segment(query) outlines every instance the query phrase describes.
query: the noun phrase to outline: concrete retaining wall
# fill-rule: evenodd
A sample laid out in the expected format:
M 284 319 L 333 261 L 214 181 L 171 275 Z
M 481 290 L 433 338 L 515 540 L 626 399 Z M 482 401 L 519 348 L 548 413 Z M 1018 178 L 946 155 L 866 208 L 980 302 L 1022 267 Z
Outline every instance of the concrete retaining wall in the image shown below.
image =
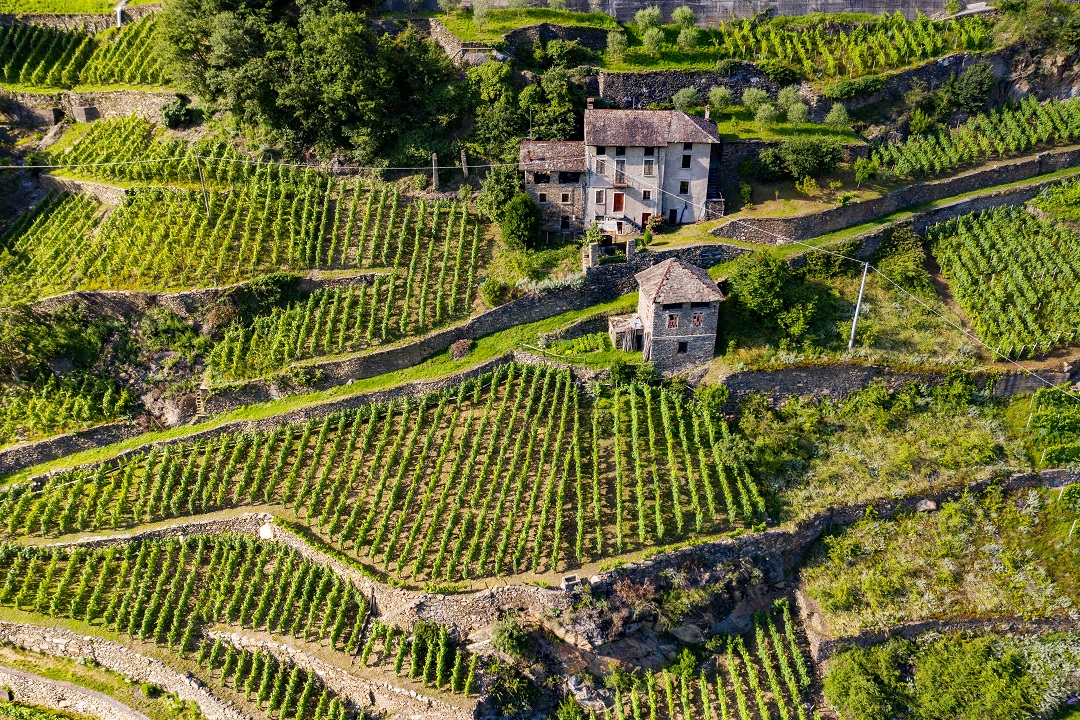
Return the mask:
M 1020 181 L 1080 164 L 1080 148 L 1074 146 L 1042 152 L 1036 155 L 1005 161 L 994 166 L 970 171 L 953 177 L 911 185 L 891 192 L 881 197 L 832 208 L 813 214 L 782 218 L 749 218 L 730 221 L 710 231 L 718 237 L 770 245 L 785 244 L 781 238 L 805 240 L 873 220 L 909 207 L 991 187 Z M 986 195 L 987 200 L 996 201 L 1000 194 Z M 963 202 L 979 202 L 981 198 Z
M 207 689 L 197 678 L 177 672 L 160 661 L 142 655 L 119 643 L 90 636 L 82 636 L 62 628 L 49 628 L 28 624 L 0 621 L 0 642 L 59 657 L 90 659 L 136 683 L 152 683 L 184 700 L 195 702 L 208 720 L 249 720 L 246 716 L 227 706 Z

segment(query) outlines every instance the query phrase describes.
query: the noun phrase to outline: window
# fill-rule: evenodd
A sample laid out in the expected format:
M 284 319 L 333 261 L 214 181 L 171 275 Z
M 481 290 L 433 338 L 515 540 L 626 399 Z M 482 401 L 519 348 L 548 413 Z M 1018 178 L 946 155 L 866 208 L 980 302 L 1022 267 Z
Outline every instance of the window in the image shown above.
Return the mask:
M 560 228 L 565 231 L 570 229 L 570 225 L 571 221 L 569 216 L 562 216 L 561 221 Z
M 538 202 L 541 203 L 546 203 L 547 201 L 547 194 L 545 193 L 539 193 L 538 198 Z
M 606 202 L 605 190 L 596 190 L 595 192 L 594 201 L 596 205 L 604 205 Z
M 627 149 L 623 146 L 617 146 L 615 152 L 616 156 L 621 156 L 625 155 L 625 149 Z
M 705 308 L 710 307 L 711 303 L 709 302 L 691 302 L 690 307 L 695 309 L 700 308 Z
M 614 180 L 613 184 L 617 187 L 623 187 L 627 186 L 627 182 L 625 168 L 625 159 L 617 159 L 616 163 Z
M 678 342 L 677 347 L 677 354 L 684 354 L 688 352 L 688 342 L 682 341 L 684 342 Z
M 663 310 L 682 309 L 683 307 L 683 303 L 664 303 L 662 306 Z
M 642 200 L 647 201 L 651 200 L 651 196 L 652 194 L 650 190 L 646 190 L 642 191 Z
M 703 312 L 694 312 L 693 315 L 692 326 L 696 328 L 703 326 Z
M 683 146 L 684 151 L 689 152 L 693 150 L 693 143 L 691 142 L 685 142 L 684 141 Z
M 667 323 L 666 327 L 669 329 L 674 329 L 679 327 L 679 316 L 676 314 L 667 314 Z
M 550 173 L 545 173 L 537 172 L 533 174 L 534 184 L 546 184 L 550 183 Z
M 689 194 L 689 181 L 680 181 L 679 186 L 679 191 L 678 191 L 680 195 L 684 195 Z
M 606 147 L 604 146 L 597 146 L 596 149 L 596 153 L 598 156 L 601 155 L 605 155 L 606 153 Z
M 648 147 L 644 148 L 644 156 L 649 157 L 655 156 L 654 155 L 655 150 L 654 147 Z
M 564 193 L 561 193 L 561 202 L 564 203 L 569 203 L 570 201 L 570 193 Z
M 692 156 L 688 154 L 684 154 L 682 157 L 682 163 L 681 168 L 685 169 L 691 168 Z
M 577 184 L 580 180 L 581 172 L 568 172 L 560 171 L 559 173 L 558 180 L 560 184 Z
M 599 175 L 605 175 L 606 169 L 606 161 L 599 159 L 596 162 L 596 173 Z
M 645 158 L 643 165 L 643 172 L 644 176 L 648 177 L 654 175 L 654 160 L 649 158 Z

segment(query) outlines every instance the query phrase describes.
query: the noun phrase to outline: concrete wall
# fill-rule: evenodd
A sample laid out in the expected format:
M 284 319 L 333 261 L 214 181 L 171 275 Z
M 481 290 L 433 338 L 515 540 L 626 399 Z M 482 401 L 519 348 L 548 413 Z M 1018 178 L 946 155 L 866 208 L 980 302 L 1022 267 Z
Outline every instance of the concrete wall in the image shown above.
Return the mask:
M 710 231 L 718 237 L 771 245 L 784 243 L 775 236 L 800 240 L 808 239 L 873 220 L 905 208 L 995 186 L 1024 180 L 1080 164 L 1080 148 L 1074 146 L 1047 151 L 1031 156 L 1008 160 L 995 165 L 968 171 L 956 176 L 909 185 L 880 197 L 836 207 L 812 214 L 782 218 L 749 218 L 730 221 Z

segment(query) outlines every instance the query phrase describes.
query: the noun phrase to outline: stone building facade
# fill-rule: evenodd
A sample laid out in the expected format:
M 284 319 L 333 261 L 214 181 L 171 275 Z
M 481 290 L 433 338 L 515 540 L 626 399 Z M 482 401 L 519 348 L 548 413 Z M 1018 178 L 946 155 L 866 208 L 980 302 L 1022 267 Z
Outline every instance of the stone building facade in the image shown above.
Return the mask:
M 718 323 L 719 305 L 725 298 L 706 271 L 676 259 L 668 259 L 635 275 L 639 287 L 638 310 L 634 316 L 611 318 L 609 329 L 614 346 L 628 350 L 641 349 L 643 360 L 653 362 L 660 373 L 670 373 L 683 368 L 708 362 L 714 355 Z
M 585 206 L 585 159 L 583 146 L 578 142 L 522 141 L 519 153 L 519 168 L 523 171 L 525 188 L 541 208 L 545 231 L 568 233 L 584 230 Z

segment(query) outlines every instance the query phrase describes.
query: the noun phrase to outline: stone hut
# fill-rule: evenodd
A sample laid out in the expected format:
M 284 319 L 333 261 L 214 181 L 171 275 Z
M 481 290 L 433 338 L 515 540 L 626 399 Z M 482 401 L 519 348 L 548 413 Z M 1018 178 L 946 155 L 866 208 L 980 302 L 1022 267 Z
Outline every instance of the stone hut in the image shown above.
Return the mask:
M 638 312 L 636 316 L 640 321 L 642 336 L 640 345 L 644 360 L 653 362 L 659 372 L 672 372 L 685 367 L 709 362 L 714 354 L 718 324 L 719 303 L 726 299 L 709 275 L 704 269 L 673 259 L 668 259 L 635 275 L 639 288 Z M 634 346 L 635 342 L 623 340 L 621 347 Z

